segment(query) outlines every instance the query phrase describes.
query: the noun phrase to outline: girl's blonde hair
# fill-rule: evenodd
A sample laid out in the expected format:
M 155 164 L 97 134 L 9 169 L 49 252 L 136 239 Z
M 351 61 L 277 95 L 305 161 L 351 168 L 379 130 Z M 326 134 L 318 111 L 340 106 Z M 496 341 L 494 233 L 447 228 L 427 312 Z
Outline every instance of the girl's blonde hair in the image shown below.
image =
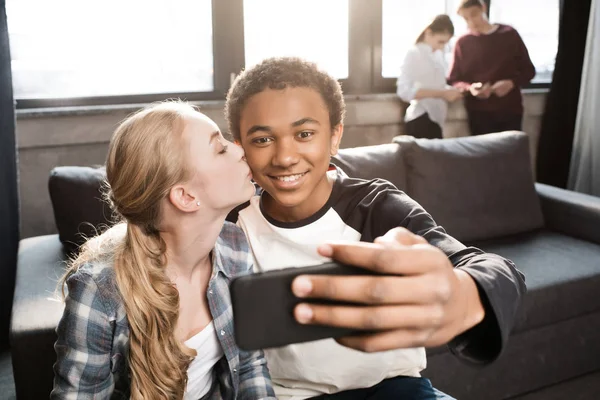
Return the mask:
M 197 111 L 192 106 L 180 101 L 170 101 L 153 105 L 138 112 L 124 120 L 116 130 L 110 142 L 106 164 L 107 184 L 106 196 L 115 212 L 124 221 L 83 245 L 80 255 L 72 261 L 63 282 L 83 264 L 102 258 L 113 258 L 117 286 L 124 303 L 130 328 L 129 366 L 131 373 L 131 399 L 182 399 L 187 382 L 187 369 L 196 352 L 188 348 L 177 340 L 174 333 L 179 313 L 179 298 L 178 291 L 165 273 L 166 257 L 166 245 L 159 233 L 161 205 L 173 186 L 188 179 L 186 148 L 182 135 L 185 123 L 184 116 Z

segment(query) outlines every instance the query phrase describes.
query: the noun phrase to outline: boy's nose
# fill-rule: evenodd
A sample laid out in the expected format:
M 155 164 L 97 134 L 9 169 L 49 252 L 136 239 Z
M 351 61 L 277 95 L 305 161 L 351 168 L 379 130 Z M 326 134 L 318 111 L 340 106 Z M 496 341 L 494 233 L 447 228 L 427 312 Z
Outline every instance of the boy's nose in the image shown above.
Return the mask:
M 294 164 L 298 161 L 298 155 L 295 144 L 293 142 L 285 140 L 281 140 L 278 144 L 274 155 L 272 161 L 273 165 L 281 167 L 286 168 Z

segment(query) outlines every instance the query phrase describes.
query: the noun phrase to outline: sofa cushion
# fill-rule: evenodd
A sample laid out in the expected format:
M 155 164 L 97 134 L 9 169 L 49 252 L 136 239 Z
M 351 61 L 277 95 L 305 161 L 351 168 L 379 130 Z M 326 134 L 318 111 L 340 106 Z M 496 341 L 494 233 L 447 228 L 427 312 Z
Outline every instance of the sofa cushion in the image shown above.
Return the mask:
M 436 387 L 460 399 L 508 398 L 597 370 L 600 366 L 597 355 L 600 348 L 597 333 L 600 326 L 600 298 L 597 294 L 600 283 L 600 245 L 544 229 L 533 232 L 480 242 L 468 243 L 488 252 L 495 253 L 512 260 L 525 275 L 528 290 L 524 298 L 509 342 L 501 357 L 491 365 L 483 369 L 476 369 L 465 365 L 449 352 L 446 346 L 427 349 L 428 361 L 424 375 L 436 383 Z
M 61 166 L 53 169 L 50 174 L 49 183 L 49 191 L 54 213 L 56 226 L 58 231 L 60 240 L 66 251 L 70 253 L 76 251 L 85 240 L 103 230 L 106 226 L 111 224 L 112 214 L 110 207 L 103 199 L 101 188 L 105 179 L 105 169 L 79 166 Z
M 563 393 L 556 393 L 552 386 L 600 370 L 600 342 L 597 337 L 600 326 L 600 311 L 539 328 L 517 333 L 511 336 L 503 353 L 499 359 L 484 368 L 473 368 L 448 351 L 438 354 L 432 354 L 428 351 L 427 366 L 422 375 L 432 380 L 436 388 L 460 400 L 484 400 L 493 399 L 530 400 L 536 399 L 553 400 L 576 399 L 580 400 L 597 399 L 600 392 L 598 384 L 594 385 L 596 391 L 578 387 L 567 396 Z M 538 389 L 552 387 L 542 393 Z M 533 391 L 536 395 L 530 396 Z
M 523 272 L 528 290 L 523 302 L 515 328 L 516 332 L 537 328 L 591 313 L 600 311 L 600 297 L 597 292 L 600 287 L 600 245 L 544 229 L 536 232 L 517 235 L 472 244 L 487 252 L 498 254 L 513 261 L 519 270 Z
M 405 168 L 401 150 L 401 145 L 397 143 L 341 149 L 337 155 L 333 157 L 332 162 L 339 167 L 347 174 L 352 177 L 370 180 L 376 178 L 384 179 L 390 182 L 402 191 L 406 189 L 407 181 Z
M 423 206 L 447 232 L 462 241 L 482 240 L 534 230 L 543 226 L 543 216 L 534 185 L 530 163 L 528 135 L 514 131 L 477 136 L 435 140 L 421 139 L 399 136 L 394 141 L 405 145 L 404 154 L 407 173 L 407 193 Z

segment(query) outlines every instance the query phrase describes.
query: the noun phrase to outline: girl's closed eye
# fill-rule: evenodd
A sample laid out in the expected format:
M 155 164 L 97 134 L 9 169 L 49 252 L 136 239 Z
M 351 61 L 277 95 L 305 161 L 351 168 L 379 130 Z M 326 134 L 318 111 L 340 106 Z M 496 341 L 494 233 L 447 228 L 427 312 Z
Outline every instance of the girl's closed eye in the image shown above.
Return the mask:
M 219 142 L 221 146 L 221 148 L 218 152 L 218 154 L 223 154 L 227 152 L 228 148 L 228 144 L 224 144 L 223 142 Z

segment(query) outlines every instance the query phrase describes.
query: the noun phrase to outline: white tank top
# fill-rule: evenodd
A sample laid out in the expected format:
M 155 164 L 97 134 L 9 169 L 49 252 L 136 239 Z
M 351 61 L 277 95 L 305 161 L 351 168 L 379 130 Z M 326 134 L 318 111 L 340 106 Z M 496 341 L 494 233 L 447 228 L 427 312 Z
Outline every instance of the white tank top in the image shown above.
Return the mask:
M 212 321 L 204 329 L 191 338 L 184 342 L 185 346 L 196 350 L 197 355 L 193 360 L 190 365 L 187 372 L 188 376 L 188 380 L 184 396 L 184 400 L 196 400 L 207 394 L 211 387 L 214 379 L 213 368 L 218 361 L 223 357 L 223 352 Z

